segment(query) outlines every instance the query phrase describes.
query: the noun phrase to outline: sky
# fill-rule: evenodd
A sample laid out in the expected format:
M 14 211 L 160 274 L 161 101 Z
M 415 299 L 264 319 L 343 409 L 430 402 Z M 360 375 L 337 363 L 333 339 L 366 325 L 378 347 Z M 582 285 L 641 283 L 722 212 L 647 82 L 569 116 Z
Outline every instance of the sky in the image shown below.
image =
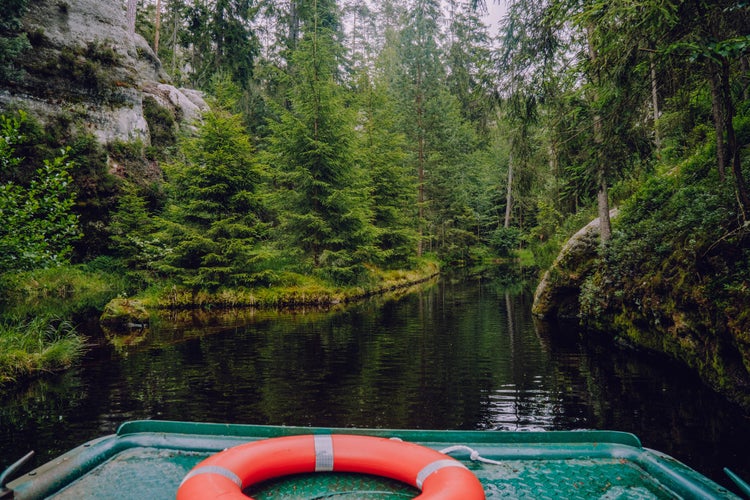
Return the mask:
M 485 18 L 485 22 L 493 29 L 493 33 L 498 26 L 499 21 L 504 17 L 506 10 L 506 0 L 486 0 L 486 5 L 488 10 L 488 14 Z

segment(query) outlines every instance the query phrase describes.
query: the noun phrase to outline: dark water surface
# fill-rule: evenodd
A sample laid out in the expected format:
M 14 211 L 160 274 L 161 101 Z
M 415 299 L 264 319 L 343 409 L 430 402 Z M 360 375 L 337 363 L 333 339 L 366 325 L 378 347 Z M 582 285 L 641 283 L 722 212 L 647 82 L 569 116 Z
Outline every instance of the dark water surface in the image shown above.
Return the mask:
M 702 385 L 692 373 L 659 357 L 620 350 L 532 320 L 528 295 L 512 295 L 489 281 L 450 282 L 445 280 L 399 298 L 380 298 L 337 311 L 301 311 L 285 314 L 262 312 L 220 316 L 194 315 L 177 323 L 154 324 L 146 335 L 119 337 L 113 345 L 94 329 L 91 340 L 97 344 L 79 369 L 38 380 L 0 398 L 0 470 L 32 448 L 37 452 L 34 467 L 89 439 L 113 432 L 121 422 L 132 419 L 165 419 L 259 424 L 354 427 L 512 430 L 612 429 L 636 433 L 646 447 L 658 449 L 684 462 L 726 486 L 732 486 L 721 471 L 726 466 L 750 480 L 750 418 Z

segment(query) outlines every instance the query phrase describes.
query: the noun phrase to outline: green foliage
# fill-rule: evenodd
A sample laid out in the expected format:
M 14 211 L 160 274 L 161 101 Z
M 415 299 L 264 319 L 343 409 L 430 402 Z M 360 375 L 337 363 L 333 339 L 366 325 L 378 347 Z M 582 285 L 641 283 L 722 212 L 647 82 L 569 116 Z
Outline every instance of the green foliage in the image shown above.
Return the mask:
M 72 210 L 75 203 L 75 195 L 71 190 L 73 182 L 70 172 L 73 166 L 68 159 L 68 150 L 64 149 L 52 160 L 45 159 L 28 186 L 22 186 L 10 181 L 0 185 L 0 218 L 4 221 L 0 231 L 0 273 L 12 270 L 21 270 L 59 265 L 66 262 L 71 255 L 73 242 L 80 237 L 78 219 Z M 0 164 L 4 169 L 18 165 L 19 159 L 14 156 L 14 144 L 20 141 L 19 129 L 24 117 L 23 113 L 16 119 L 0 116 L 0 128 L 3 132 L 0 142 Z
M 280 189 L 276 194 L 281 242 L 286 245 L 299 248 L 304 256 L 301 265 L 317 268 L 338 282 L 349 283 L 361 273 L 361 264 L 370 260 L 373 250 L 374 228 L 370 222 L 371 217 L 366 177 L 353 161 L 353 115 L 345 106 L 339 89 L 333 81 L 337 68 L 335 44 L 329 31 L 307 33 L 294 57 L 294 66 L 298 74 L 289 91 L 291 110 L 280 110 L 280 121 L 271 123 L 271 135 L 269 139 L 269 159 L 276 167 L 276 182 Z
M 499 256 L 507 257 L 511 255 L 519 246 L 521 239 L 521 233 L 520 229 L 513 227 L 503 228 L 505 227 L 499 227 L 493 232 L 489 243 Z
M 148 201 L 133 184 L 126 184 L 119 199 L 117 208 L 113 212 L 109 227 L 111 243 L 111 248 L 121 264 L 125 266 L 126 272 L 135 282 L 147 283 L 155 278 L 155 264 L 168 256 L 170 248 L 156 236 L 158 220 L 148 209 Z
M 84 58 L 84 51 L 78 51 L 64 46 L 59 55 L 57 66 L 61 74 L 73 80 L 77 83 L 90 90 L 96 92 L 103 90 L 105 86 L 105 80 L 106 76 L 99 61 Z
M 477 10 L 466 4 L 460 4 L 455 7 L 456 11 L 451 19 L 449 30 L 451 42 L 447 50 L 446 58 L 451 70 L 446 81 L 451 93 L 459 100 L 462 117 L 477 128 L 477 133 L 485 139 L 488 135 L 494 112 L 495 103 L 492 95 L 494 91 L 496 75 L 493 67 L 496 58 L 492 52 L 489 33 L 480 20 Z
M 143 113 L 149 128 L 151 143 L 148 149 L 145 153 L 148 158 L 154 160 L 165 160 L 169 155 L 169 150 L 175 146 L 177 141 L 176 126 L 176 118 L 170 110 L 158 104 L 154 98 L 150 96 L 145 96 L 143 100 Z
M 23 74 L 23 70 L 21 70 L 17 62 L 24 53 L 32 47 L 25 33 L 24 33 L 11 38 L 0 37 L 0 79 L 8 81 L 13 81 L 20 80 Z
M 185 57 L 185 62 L 189 61 L 190 71 L 185 75 L 194 88 L 208 89 L 212 77 L 215 73 L 222 72 L 229 74 L 234 82 L 244 88 L 250 83 L 259 49 L 259 43 L 256 30 L 251 29 L 250 17 L 257 11 L 249 0 L 221 0 L 209 6 L 196 2 L 178 5 L 182 2 L 171 2 L 167 7 L 167 13 L 173 24 L 178 23 L 182 26 L 178 41 L 176 37 L 173 43 L 179 41 L 182 47 L 192 47 L 191 53 L 183 54 L 179 47 L 165 43 L 161 44 L 162 50 L 168 51 L 176 66 L 176 57 Z M 154 32 L 152 28 L 141 25 L 149 39 L 154 39 L 148 31 Z M 180 60 L 180 67 L 184 66 Z
M 3 177 L 7 176 L 9 171 L 16 168 L 21 162 L 23 158 L 15 156 L 15 146 L 21 141 L 23 137 L 20 132 L 21 124 L 24 120 L 24 114 L 22 113 L 16 116 L 7 117 L 3 115 L 0 119 L 0 173 Z
M 116 51 L 111 41 L 101 41 L 95 40 L 87 43 L 83 53 L 87 59 L 98 62 L 105 67 L 115 66 L 120 64 L 122 60 L 122 56 Z
M 25 33 L 20 33 L 20 20 L 27 8 L 28 0 L 7 0 L 3 2 L 2 11 L 2 15 L 0 15 L 0 81 L 12 82 L 20 80 L 23 76 L 23 72 L 20 67 L 19 61 L 22 55 L 31 48 L 29 41 Z
M 116 243 L 124 255 L 130 255 L 137 267 L 154 269 L 191 287 L 214 290 L 218 287 L 252 285 L 255 273 L 262 271 L 262 257 L 256 244 L 265 237 L 266 226 L 261 217 L 264 210 L 258 191 L 262 175 L 254 159 L 252 146 L 239 117 L 222 110 L 217 110 L 204 116 L 204 122 L 195 137 L 185 139 L 181 148 L 183 157 L 165 166 L 171 202 L 162 216 L 156 219 L 149 217 L 143 200 L 132 194 L 124 197 L 116 219 Z
M 363 171 L 368 173 L 371 187 L 372 222 L 375 227 L 374 244 L 378 251 L 373 254 L 374 262 L 390 268 L 408 267 L 416 249 L 417 232 L 415 232 L 417 180 L 407 163 L 408 154 L 405 136 L 399 132 L 396 123 L 395 103 L 389 96 L 387 82 L 382 79 L 372 83 L 363 80 L 362 105 L 362 122 L 361 133 L 357 135 L 357 152 Z
M 76 135 L 70 132 L 73 126 L 66 115 L 61 115 L 58 119 L 47 122 L 44 127 L 37 121 L 22 111 L 7 117 L 17 123 L 17 135 L 13 147 L 14 154 L 2 156 L 16 160 L 15 166 L 8 165 L 0 171 L 0 183 L 9 182 L 28 189 L 39 166 L 44 164 L 45 160 L 60 155 L 60 144 L 65 144 L 67 160 L 70 164 L 69 173 L 73 179 L 72 189 L 75 193 L 76 203 L 70 208 L 78 217 L 78 223 L 83 234 L 72 241 L 73 249 L 72 260 L 77 261 L 106 252 L 108 234 L 106 226 L 111 208 L 116 203 L 117 183 L 115 177 L 109 173 L 106 153 L 103 147 L 93 135 Z
M 0 323 L 0 385 L 43 371 L 59 370 L 69 367 L 85 353 L 85 342 L 70 323 L 51 316 L 37 316 L 30 320 L 24 321 L 3 319 Z
M 119 294 L 133 291 L 132 286 L 127 282 L 121 265 L 110 258 L 102 257 L 84 266 L 72 266 L 68 265 L 22 272 L 12 272 L 3 274 L 0 280 L 2 311 L 0 317 L 8 319 L 50 315 L 63 318 L 72 318 L 98 311 L 110 300 Z
M 727 259 L 734 260 L 733 254 L 739 253 L 747 234 L 742 227 L 737 228 L 737 215 L 733 192 L 714 175 L 707 175 L 706 163 L 711 161 L 710 156 L 698 151 L 677 168 L 646 181 L 624 206 L 611 242 L 604 255 L 603 268 L 586 284 L 582 311 L 587 318 L 597 318 L 624 303 L 639 310 L 644 309 L 642 303 L 655 300 L 674 300 L 681 304 L 700 303 L 707 299 L 701 298 L 707 289 L 714 290 L 710 299 L 716 303 L 737 300 L 726 295 L 725 282 L 741 283 L 745 279 L 729 271 L 732 266 Z M 669 310 L 654 314 L 669 314 Z
M 66 144 L 67 157 L 72 167 L 69 171 L 73 181 L 71 188 L 75 193 L 75 203 L 71 210 L 76 214 L 82 237 L 73 240 L 73 260 L 76 261 L 103 253 L 106 248 L 106 230 L 105 223 L 108 219 L 109 211 L 115 200 L 116 186 L 114 177 L 107 171 L 107 158 L 102 147 L 93 135 L 84 135 L 73 137 L 68 135 L 54 136 L 47 133 L 32 141 L 30 137 L 26 142 L 32 155 L 37 158 L 57 153 L 52 147 L 61 142 Z

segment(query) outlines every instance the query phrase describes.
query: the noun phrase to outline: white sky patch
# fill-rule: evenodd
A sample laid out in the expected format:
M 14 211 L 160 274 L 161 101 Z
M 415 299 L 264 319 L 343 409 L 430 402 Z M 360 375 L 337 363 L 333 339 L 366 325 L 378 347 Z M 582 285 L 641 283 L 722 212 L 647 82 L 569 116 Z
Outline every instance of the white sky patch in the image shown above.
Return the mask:
M 500 22 L 505 15 L 507 10 L 506 0 L 486 0 L 486 4 L 488 13 L 484 18 L 484 22 L 491 28 L 491 32 L 494 32 L 498 27 Z

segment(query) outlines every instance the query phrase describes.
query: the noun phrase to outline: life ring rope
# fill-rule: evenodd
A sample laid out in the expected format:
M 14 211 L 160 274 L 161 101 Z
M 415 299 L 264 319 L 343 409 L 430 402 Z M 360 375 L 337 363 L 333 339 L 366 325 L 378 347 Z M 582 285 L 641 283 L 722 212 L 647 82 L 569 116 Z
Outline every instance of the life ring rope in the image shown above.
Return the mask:
M 485 496 L 482 485 L 474 474 L 461 462 L 437 450 L 412 443 L 379 437 L 343 434 L 316 434 L 287 436 L 260 440 L 229 448 L 202 461 L 185 476 L 177 492 L 177 500 L 203 500 L 220 497 L 224 499 L 248 499 L 242 492 L 249 486 L 269 479 L 306 472 L 348 472 L 369 474 L 390 478 L 409 484 L 421 490 L 420 499 L 425 500 L 430 498 L 472 500 L 483 500 Z

